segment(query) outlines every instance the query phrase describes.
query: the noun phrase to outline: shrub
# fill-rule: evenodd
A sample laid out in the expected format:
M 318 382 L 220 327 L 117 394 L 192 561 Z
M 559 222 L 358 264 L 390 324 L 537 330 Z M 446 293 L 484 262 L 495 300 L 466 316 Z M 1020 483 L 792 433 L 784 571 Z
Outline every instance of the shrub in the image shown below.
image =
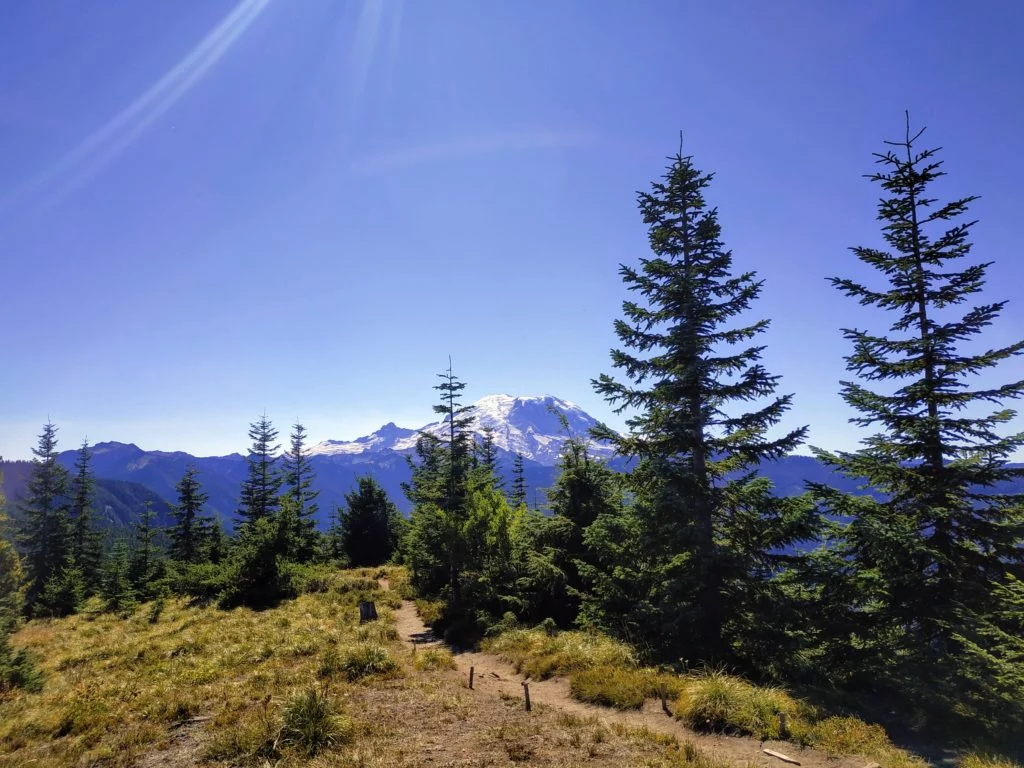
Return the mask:
M 792 724 L 809 714 L 807 706 L 802 705 L 780 688 L 759 687 L 718 670 L 712 670 L 687 680 L 675 702 L 674 714 L 695 730 L 733 733 L 756 736 L 763 739 L 777 739 L 781 737 L 779 715 L 784 713 Z
M 61 617 L 68 616 L 78 612 L 85 600 L 86 585 L 82 572 L 69 561 L 45 583 L 37 605 L 33 607 L 33 612 L 40 616 Z
M 368 677 L 395 677 L 400 671 L 399 664 L 384 647 L 375 644 L 361 643 L 341 649 L 332 648 L 325 652 L 320 664 L 319 675 L 323 678 L 331 678 L 339 675 L 352 682 Z
M 4 634 L 0 633 L 0 700 L 4 693 L 17 689 L 22 689 L 31 692 L 39 692 L 42 688 L 43 677 L 36 664 L 34 656 L 28 651 L 24 649 L 15 650 L 10 645 L 8 639 Z
M 328 593 L 331 587 L 333 569 L 319 565 L 289 563 L 284 567 L 289 582 L 293 590 L 299 594 Z
M 634 670 L 603 666 L 582 670 L 573 674 L 570 681 L 570 692 L 574 699 L 594 704 L 613 707 L 620 710 L 639 709 L 647 697 L 647 690 L 644 673 Z
M 278 529 L 273 520 L 261 518 L 247 524 L 243 527 L 231 559 L 224 575 L 224 588 L 220 596 L 221 606 L 226 608 L 241 605 L 253 607 L 268 607 L 287 597 L 294 597 L 296 593 L 288 578 L 289 574 L 279 555 Z
M 341 716 L 325 691 L 314 688 L 310 688 L 291 698 L 284 708 L 280 737 L 281 744 L 293 747 L 307 756 L 312 757 L 326 749 L 351 739 L 352 731 L 351 724 Z
M 432 648 L 417 653 L 414 657 L 414 665 L 417 670 L 422 671 L 449 670 L 456 669 L 457 665 L 451 652 L 443 648 Z
M 417 612 L 419 616 L 426 625 L 432 626 L 440 622 L 443 616 L 446 607 L 444 601 L 432 601 L 418 598 L 415 602 Z
M 498 655 L 515 666 L 518 671 L 536 679 L 540 679 L 600 667 L 627 669 L 636 668 L 637 662 L 632 650 L 625 644 L 602 635 L 582 632 L 562 632 L 552 636 L 543 629 L 513 630 L 483 641 L 484 649 Z

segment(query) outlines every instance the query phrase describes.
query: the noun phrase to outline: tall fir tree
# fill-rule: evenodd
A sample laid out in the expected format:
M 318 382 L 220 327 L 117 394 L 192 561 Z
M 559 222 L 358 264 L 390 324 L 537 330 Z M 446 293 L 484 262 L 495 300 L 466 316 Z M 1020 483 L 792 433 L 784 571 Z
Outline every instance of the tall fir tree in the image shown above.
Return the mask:
M 452 613 L 458 615 L 463 609 L 462 595 L 463 577 L 469 545 L 466 538 L 472 477 L 472 447 L 469 428 L 473 421 L 472 408 L 461 404 L 461 394 L 466 385 L 454 374 L 450 364 L 448 370 L 438 376 L 443 381 L 434 388 L 440 393 L 440 403 L 434 406 L 434 411 L 443 417 L 444 430 L 441 437 L 422 432 L 417 444 L 417 462 L 412 462 L 412 480 L 405 486 L 407 495 L 415 505 L 410 522 L 409 554 L 413 580 L 422 591 L 433 594 L 444 582 Z
M 202 513 L 209 496 L 203 490 L 198 477 L 198 468 L 194 465 L 190 465 L 176 487 L 178 497 L 177 504 L 171 508 L 175 523 L 168 531 L 170 559 L 186 563 L 198 563 L 207 559 L 212 527 L 212 519 Z
M 82 574 L 87 593 L 91 594 L 100 586 L 103 552 L 103 538 L 96 524 L 95 505 L 95 478 L 91 466 L 91 454 L 87 441 L 83 441 L 78 453 L 74 473 L 70 481 L 70 511 L 71 553 L 73 561 Z
M 46 584 L 65 564 L 70 554 L 71 539 L 67 505 L 68 472 L 58 461 L 56 426 L 51 422 L 46 422 L 33 451 L 34 456 L 26 491 L 20 505 L 19 541 L 24 555 L 24 562 L 30 582 L 27 594 L 27 600 L 30 610 L 42 593 Z
M 840 554 L 849 622 L 837 628 L 843 639 L 835 649 L 835 664 L 846 663 L 874 675 L 893 673 L 908 681 L 925 681 L 934 688 L 942 680 L 954 697 L 964 627 L 982 626 L 1002 610 L 1000 595 L 1010 594 L 1008 578 L 1024 576 L 1024 496 L 1006 494 L 1005 483 L 1024 476 L 1024 470 L 1006 464 L 1024 444 L 1024 434 L 999 435 L 1015 413 L 1001 404 L 1024 395 L 1024 381 L 990 385 L 993 368 L 1024 353 L 1024 342 L 984 350 L 977 339 L 1004 309 L 1005 301 L 978 302 L 990 262 L 972 261 L 969 235 L 976 222 L 966 217 L 974 196 L 940 203 L 930 188 L 944 174 L 936 149 L 919 149 L 922 132 L 912 133 L 908 116 L 905 136 L 875 155 L 879 169 L 868 177 L 884 190 L 877 213 L 888 250 L 861 246 L 851 249 L 860 262 L 879 273 L 880 287 L 837 277 L 831 282 L 844 294 L 864 305 L 891 313 L 889 331 L 843 330 L 853 347 L 846 366 L 858 379 L 842 382 L 842 398 L 859 413 L 850 421 L 873 432 L 858 451 L 845 453 L 817 452 L 819 457 L 848 476 L 862 478 L 884 495 L 878 500 L 850 497 L 820 485 L 814 490 L 828 512 L 853 520 L 844 530 Z M 850 654 L 845 647 L 851 634 L 860 653 Z
M 527 498 L 527 486 L 525 478 L 524 463 L 524 458 L 521 452 L 516 452 L 513 459 L 512 474 L 513 474 L 512 489 L 509 499 L 511 505 L 517 508 L 526 504 Z
M 279 493 L 284 480 L 276 462 L 276 455 L 280 448 L 280 444 L 275 444 L 278 433 L 264 413 L 260 419 L 250 425 L 249 436 L 252 443 L 247 456 L 248 474 L 241 487 L 240 500 L 240 507 L 237 520 L 239 528 L 258 519 L 273 517 L 279 508 Z
M 744 324 L 737 321 L 759 295 L 762 283 L 751 272 L 733 275 L 732 256 L 722 243 L 716 208 L 709 208 L 703 194 L 713 176 L 700 172 L 681 150 L 671 160 L 663 179 L 637 196 L 654 256 L 640 259 L 640 269 L 622 265 L 619 274 L 638 298 L 623 302 L 624 319 L 616 320 L 615 331 L 624 347 L 612 351 L 613 366 L 623 371 L 626 382 L 604 374 L 593 384 L 619 411 L 634 410 L 627 437 L 605 429 L 600 436 L 612 441 L 620 453 L 640 459 L 631 477 L 647 555 L 653 557 L 658 576 L 642 599 L 651 606 L 655 619 L 648 641 L 665 657 L 706 661 L 732 661 L 742 654 L 740 636 L 767 618 L 754 595 L 779 566 L 772 553 L 812 533 L 814 513 L 810 503 L 798 510 L 778 508 L 767 484 L 756 478 L 757 463 L 786 455 L 802 441 L 806 428 L 770 435 L 791 405 L 791 396 L 775 396 L 778 377 L 769 374 L 760 361 L 763 347 L 750 343 L 768 327 L 767 319 Z M 735 406 L 755 402 L 756 410 L 746 412 Z
M 6 513 L 6 499 L 3 488 L 3 473 L 0 471 L 0 644 L 12 632 L 20 618 L 24 599 L 25 577 L 18 554 L 10 539 L 9 520 Z
M 482 430 L 482 438 L 477 448 L 479 466 L 493 478 L 493 485 L 500 490 L 504 486 L 504 482 L 499 473 L 498 464 L 497 446 L 495 440 L 495 430 L 490 426 L 484 426 Z
M 143 600 L 155 597 L 159 590 L 158 581 L 161 575 L 162 565 L 162 554 L 157 540 L 161 530 L 155 525 L 156 513 L 148 500 L 133 527 L 133 544 L 130 561 L 129 576 L 134 591 Z
M 284 484 L 289 488 L 288 492 L 294 501 L 294 513 L 293 550 L 295 558 L 302 563 L 313 559 L 317 553 L 319 540 L 316 525 L 316 517 L 319 510 L 316 500 L 320 492 L 313 487 L 315 474 L 306 445 L 306 431 L 303 425 L 297 422 L 293 426 L 290 438 L 290 447 L 283 457 Z

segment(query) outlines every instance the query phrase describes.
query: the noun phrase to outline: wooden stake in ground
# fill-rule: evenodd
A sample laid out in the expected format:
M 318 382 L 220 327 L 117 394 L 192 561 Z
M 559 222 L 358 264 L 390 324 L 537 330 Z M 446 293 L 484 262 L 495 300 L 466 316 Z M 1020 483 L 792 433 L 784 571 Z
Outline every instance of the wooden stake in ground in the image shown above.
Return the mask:
M 529 689 L 529 683 L 525 681 L 521 683 L 524 689 L 525 705 L 525 710 L 529 712 L 531 709 L 531 703 Z
M 469 672 L 469 689 L 473 690 L 474 686 L 474 673 L 475 669 L 474 666 L 471 666 Z

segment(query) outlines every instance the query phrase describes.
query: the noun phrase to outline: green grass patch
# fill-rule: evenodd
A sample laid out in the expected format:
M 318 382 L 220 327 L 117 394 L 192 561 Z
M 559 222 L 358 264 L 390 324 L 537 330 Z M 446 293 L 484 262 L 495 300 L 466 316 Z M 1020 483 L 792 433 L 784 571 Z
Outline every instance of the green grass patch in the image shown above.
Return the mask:
M 413 663 L 415 668 L 420 671 L 452 670 L 456 668 L 456 663 L 451 652 L 443 648 L 431 648 L 415 654 Z
M 440 621 L 443 616 L 446 604 L 442 601 L 432 601 L 418 598 L 415 602 L 417 612 L 422 621 L 428 626 L 432 626 Z
M 322 656 L 318 673 L 321 678 L 341 677 L 350 682 L 354 682 L 365 678 L 400 677 L 401 668 L 398 662 L 385 647 L 372 643 L 357 643 L 346 647 L 329 648 Z
M 579 632 L 563 632 L 552 635 L 541 629 L 511 630 L 484 641 L 482 645 L 484 651 L 496 654 L 516 667 L 517 671 L 535 679 L 544 679 L 558 675 L 565 675 L 598 667 L 625 669 L 633 669 L 637 667 L 636 657 L 628 645 L 599 634 Z

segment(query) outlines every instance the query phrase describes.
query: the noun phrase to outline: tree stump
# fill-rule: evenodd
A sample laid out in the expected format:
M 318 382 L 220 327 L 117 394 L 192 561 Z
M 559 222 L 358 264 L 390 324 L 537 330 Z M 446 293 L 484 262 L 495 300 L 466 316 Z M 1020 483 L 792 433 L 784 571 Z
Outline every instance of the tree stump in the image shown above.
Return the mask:
M 371 601 L 364 601 L 359 603 L 360 619 L 360 624 L 366 623 L 366 622 L 379 619 L 375 607 L 375 603 Z

